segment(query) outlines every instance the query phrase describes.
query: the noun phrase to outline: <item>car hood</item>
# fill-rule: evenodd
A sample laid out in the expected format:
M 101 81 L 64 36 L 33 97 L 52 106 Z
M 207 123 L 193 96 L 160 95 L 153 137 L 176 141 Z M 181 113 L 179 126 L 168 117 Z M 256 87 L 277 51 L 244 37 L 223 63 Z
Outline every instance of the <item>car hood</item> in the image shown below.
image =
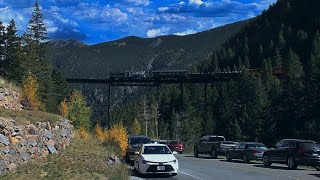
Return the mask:
M 162 154 L 158 155 L 157 153 L 157 155 L 153 154 L 143 154 L 142 156 L 144 160 L 152 162 L 169 162 L 175 160 L 176 160 L 175 156 L 171 154 Z

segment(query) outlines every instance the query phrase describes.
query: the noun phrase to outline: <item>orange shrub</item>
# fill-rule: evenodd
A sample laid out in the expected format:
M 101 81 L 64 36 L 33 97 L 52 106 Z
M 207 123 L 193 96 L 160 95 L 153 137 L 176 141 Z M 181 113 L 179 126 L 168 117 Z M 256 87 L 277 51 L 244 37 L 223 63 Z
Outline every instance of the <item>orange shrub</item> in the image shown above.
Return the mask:
M 80 127 L 79 132 L 81 140 L 82 139 L 87 140 L 89 138 L 89 134 L 85 129 L 84 127 Z
M 102 130 L 102 128 L 99 123 L 97 123 L 94 129 L 94 134 L 96 138 L 100 141 L 105 141 L 106 140 L 105 135 L 104 133 L 106 132 Z
M 117 124 L 112 127 L 109 132 L 108 139 L 110 141 L 114 141 L 119 147 L 121 151 L 121 153 L 124 157 L 128 143 L 128 135 L 125 127 L 121 124 Z

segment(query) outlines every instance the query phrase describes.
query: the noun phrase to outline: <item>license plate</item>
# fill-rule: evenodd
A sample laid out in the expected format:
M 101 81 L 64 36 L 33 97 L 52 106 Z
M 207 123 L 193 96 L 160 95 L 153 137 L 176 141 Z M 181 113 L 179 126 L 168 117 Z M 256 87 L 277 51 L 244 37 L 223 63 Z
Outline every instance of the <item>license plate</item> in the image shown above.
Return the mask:
M 157 170 L 161 171 L 165 170 L 165 166 L 157 166 Z

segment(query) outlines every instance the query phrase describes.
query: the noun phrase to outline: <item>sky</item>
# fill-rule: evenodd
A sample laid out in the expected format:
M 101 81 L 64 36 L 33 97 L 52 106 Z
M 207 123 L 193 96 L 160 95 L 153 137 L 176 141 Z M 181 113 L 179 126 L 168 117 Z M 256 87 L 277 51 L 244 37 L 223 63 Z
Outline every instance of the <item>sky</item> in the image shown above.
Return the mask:
M 52 39 L 60 39 L 64 40 L 71 39 L 78 40 L 90 44 L 94 44 L 119 39 L 128 36 L 136 36 L 146 38 L 172 34 L 181 36 L 196 33 L 241 20 L 252 18 L 260 14 L 263 10 L 268 8 L 270 4 L 275 3 L 276 0 L 38 0 L 42 10 L 48 31 L 48 36 Z M 26 29 L 32 13 L 34 0 L 0 0 L 0 19 L 4 24 L 8 24 L 11 19 L 15 19 L 20 34 L 22 34 Z

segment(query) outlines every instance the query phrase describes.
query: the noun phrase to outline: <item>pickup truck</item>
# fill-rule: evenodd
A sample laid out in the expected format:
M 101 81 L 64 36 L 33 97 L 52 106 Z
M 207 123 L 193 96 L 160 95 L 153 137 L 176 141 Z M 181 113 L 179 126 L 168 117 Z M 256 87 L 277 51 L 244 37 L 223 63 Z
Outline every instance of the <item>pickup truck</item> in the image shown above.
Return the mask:
M 208 136 L 203 136 L 194 146 L 194 156 L 197 157 L 198 157 L 199 154 L 208 154 L 212 157 L 210 158 L 217 158 L 219 154 L 220 155 L 224 155 L 225 150 L 221 149 L 221 143 L 225 142 L 225 138 L 222 136 L 210 135 L 206 135 Z

